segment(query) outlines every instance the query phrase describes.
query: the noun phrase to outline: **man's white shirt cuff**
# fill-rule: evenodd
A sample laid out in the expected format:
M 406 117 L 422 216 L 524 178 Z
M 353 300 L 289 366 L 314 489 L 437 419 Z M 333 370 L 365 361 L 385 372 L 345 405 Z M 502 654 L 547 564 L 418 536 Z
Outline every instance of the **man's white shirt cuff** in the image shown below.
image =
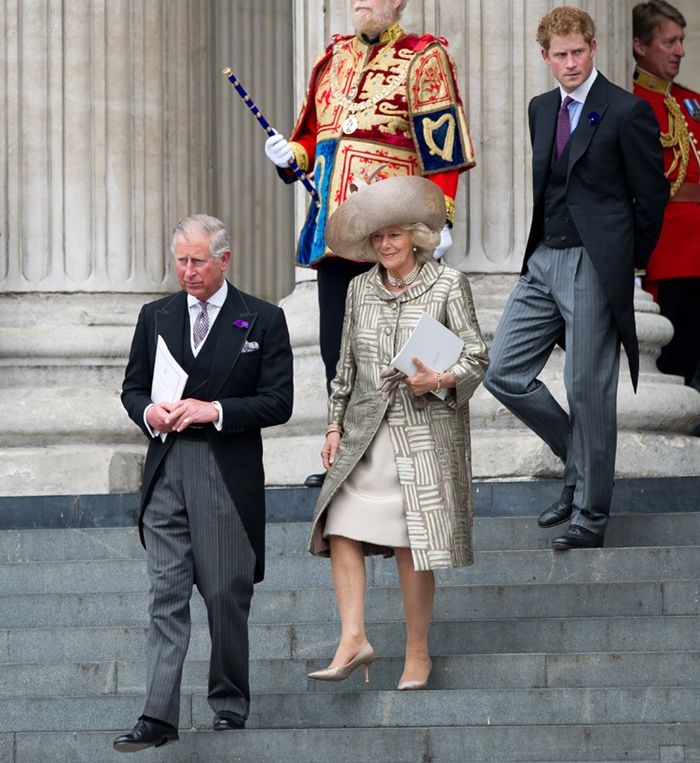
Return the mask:
M 221 405 L 219 401 L 212 401 L 212 405 L 217 409 L 218 413 L 218 417 L 217 421 L 213 422 L 215 427 L 218 431 L 222 431 L 223 425 L 223 410 Z
M 152 408 L 154 404 L 148 404 L 144 410 L 143 418 L 145 427 L 152 438 L 158 437 L 161 433 L 156 430 L 153 430 L 150 426 L 147 419 L 147 414 L 150 408 Z

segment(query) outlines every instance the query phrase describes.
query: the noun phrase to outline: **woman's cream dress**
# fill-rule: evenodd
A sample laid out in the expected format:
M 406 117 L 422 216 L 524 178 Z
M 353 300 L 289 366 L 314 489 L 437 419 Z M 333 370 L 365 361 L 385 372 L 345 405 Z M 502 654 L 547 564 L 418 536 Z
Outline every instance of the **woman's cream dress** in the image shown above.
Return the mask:
M 323 536 L 338 535 L 379 546 L 386 546 L 392 548 L 410 546 L 403 502 L 388 425 L 384 418 L 369 447 L 347 478 L 327 509 Z

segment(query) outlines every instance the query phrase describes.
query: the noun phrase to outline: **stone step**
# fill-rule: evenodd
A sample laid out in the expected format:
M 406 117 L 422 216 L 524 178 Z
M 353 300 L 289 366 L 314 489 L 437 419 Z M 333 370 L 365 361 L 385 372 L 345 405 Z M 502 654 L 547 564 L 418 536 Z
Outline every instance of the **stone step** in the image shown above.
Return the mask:
M 44 480 L 31 495 L 0 495 L 0 530 L 10 530 L 20 528 L 89 528 L 134 527 L 138 515 L 139 497 L 136 493 L 107 493 L 51 494 L 51 484 Z M 621 455 L 625 444 L 618 448 L 618 454 L 625 462 L 616 482 L 612 502 L 612 513 L 614 520 L 627 514 L 644 515 L 695 512 L 700 504 L 700 478 L 697 471 L 696 442 L 688 436 L 678 436 L 662 445 L 668 450 L 676 449 L 674 468 L 676 474 L 686 473 L 693 476 L 655 477 L 625 477 L 623 472 L 640 471 L 639 442 L 630 440 L 630 453 Z M 474 517 L 535 517 L 561 493 L 561 482 L 556 479 L 537 478 L 526 480 L 510 480 L 505 472 L 502 479 L 472 482 Z M 269 485 L 265 492 L 268 523 L 306 522 L 312 516 L 319 490 L 299 487 Z M 14 441 L 10 450 L 0 451 L 0 458 L 7 455 L 14 464 L 22 454 L 32 456 L 31 449 L 18 448 Z M 504 436 L 514 434 L 502 432 L 494 436 L 494 453 L 501 453 L 498 449 L 512 451 L 515 442 L 502 442 Z M 119 446 L 118 456 L 124 466 L 127 456 L 140 461 L 140 456 L 127 446 Z M 268 444 L 272 441 L 281 452 L 286 444 L 269 431 Z M 547 447 L 539 441 L 534 445 L 539 451 Z M 134 485 L 138 484 L 141 476 L 134 472 Z M 25 469 L 19 480 L 24 479 L 31 470 Z M 94 446 L 88 455 L 95 460 Z M 132 430 L 133 437 L 138 440 L 138 431 Z M 282 452 L 280 457 L 285 460 L 289 454 Z M 114 448 L 107 448 L 111 455 L 115 456 Z M 63 459 L 68 458 L 72 453 L 64 452 Z M 653 464 L 652 471 L 657 472 L 657 464 Z M 301 470 L 298 474 L 305 475 L 310 472 Z M 318 447 L 312 442 L 313 453 Z M 650 449 L 646 456 L 654 457 Z M 496 469 L 503 471 L 501 462 Z M 301 441 L 315 439 L 301 437 Z M 550 453 L 547 459 L 555 460 Z M 65 487 L 65 477 L 61 489 Z
M 231 741 L 231 735 L 204 731 L 181 731 L 179 743 L 141 753 L 142 759 L 158 763 L 191 763 L 196 760 L 211 763 L 230 763 L 234 760 L 250 763 L 367 763 L 374 760 L 383 763 L 415 763 L 422 760 L 438 763 L 603 763 L 700 760 L 700 724 L 634 724 L 526 725 L 429 727 L 375 728 L 339 728 L 330 733 L 325 729 L 266 729 L 235 732 L 235 743 Z M 113 751 L 111 745 L 116 732 L 131 728 L 132 717 L 123 726 L 108 732 L 31 732 L 0 735 L 0 758 L 6 763 L 32 763 L 57 759 L 79 763 L 123 763 L 124 755 Z
M 527 654 L 458 654 L 434 658 L 430 682 L 431 689 L 446 689 L 640 687 L 700 687 L 700 652 L 631 652 L 623 653 Z M 64 696 L 88 696 L 144 694 L 146 667 L 143 661 L 126 662 L 118 661 L 83 662 L 62 663 L 0 664 L 0 698 L 40 698 Z M 307 679 L 307 673 L 324 664 L 317 659 L 251 660 L 251 690 L 253 694 L 291 692 L 289 693 L 393 690 L 403 667 L 403 657 L 379 657 L 371 666 L 369 684 L 359 679 L 359 672 L 344 682 L 324 682 Z M 183 694 L 207 693 L 208 661 L 186 660 L 183 672 L 182 689 Z
M 580 583 L 658 581 L 695 579 L 700 568 L 700 545 L 687 547 L 623 548 L 590 549 L 565 552 L 521 550 L 515 551 L 477 552 L 474 564 L 470 567 L 436 572 L 436 580 L 439 585 L 506 585 L 512 583 L 546 584 L 575 581 Z M 399 585 L 395 564 L 381 563 L 387 560 L 377 559 L 372 570 L 371 584 L 382 586 Z M 273 587 L 276 581 L 271 579 L 269 585 Z
M 435 656 L 462 654 L 618 652 L 700 651 L 700 616 L 665 616 L 654 617 L 569 618 L 451 621 L 437 621 L 431 626 L 430 649 Z M 143 657 L 146 627 L 90 628 L 45 628 L 0 629 L 0 662 L 9 663 L 102 661 L 106 655 L 117 661 L 140 661 Z M 327 662 L 337 646 L 338 626 L 333 623 L 251 625 L 251 658 L 256 659 L 316 659 Z M 403 655 L 405 629 L 403 622 L 371 623 L 367 633 L 379 657 Z M 194 660 L 208 660 L 209 642 L 207 628 L 202 625 L 194 625 L 188 655 Z
M 91 528 L 87 529 L 42 529 L 8 530 L 0 531 L 0 562 L 116 559 L 143 559 L 145 555 L 135 528 Z M 684 546 L 697 544 L 700 533 L 700 513 L 687 512 L 666 514 L 628 514 L 613 517 L 606 539 L 608 548 L 646 546 Z M 547 549 L 562 527 L 544 530 L 537 526 L 535 517 L 476 517 L 474 521 L 474 546 L 480 551 Z M 281 555 L 301 555 L 305 553 L 310 525 L 306 523 L 270 523 L 267 527 L 267 553 L 269 558 Z
M 442 586 L 436 590 L 434 620 L 509 619 L 520 617 L 560 617 L 700 615 L 700 579 L 662 582 L 602 583 L 551 583 L 545 585 L 498 585 Z M 139 591 L 128 593 L 76 593 L 0 595 L 3 626 L 7 628 L 77 626 L 145 626 L 148 622 L 148 593 Z M 254 596 L 251 611 L 251 623 L 289 623 L 338 622 L 335 595 L 329 587 L 293 591 L 258 590 Z M 369 587 L 366 596 L 366 616 L 368 622 L 403 620 L 402 599 L 395 587 Z M 207 623 L 203 600 L 195 590 L 191 602 L 192 621 L 196 624 Z
M 697 689 L 666 687 L 628 687 L 624 688 L 550 689 L 505 689 L 432 690 L 423 692 L 398 692 L 394 691 L 282 693 L 257 695 L 247 724 L 248 728 L 306 728 L 312 719 L 314 728 L 371 727 L 538 725 L 544 718 L 549 726 L 576 724 L 697 723 Z M 112 728 L 129 728 L 140 710 L 142 696 L 121 696 L 0 699 L 0 732 L 45 731 L 89 731 Z M 213 715 L 205 694 L 194 694 L 182 707 L 180 726 L 209 729 Z
M 574 581 L 584 583 L 653 581 L 694 579 L 700 566 L 700 546 L 683 547 L 631 548 L 611 548 L 558 552 L 548 550 L 477 552 L 472 567 L 437 571 L 436 578 L 438 585 L 506 585 L 515 583 L 544 584 Z M 89 561 L 11 562 L 0 564 L 0 576 L 5 594 L 23 595 L 49 593 L 131 592 L 146 591 L 148 587 L 144 560 L 90 560 Z M 292 590 L 331 587 L 330 568 L 327 559 L 306 555 L 302 556 L 281 556 L 267 567 L 265 579 L 257 588 L 261 590 Z M 367 562 L 367 581 L 370 586 L 398 586 L 398 579 L 395 562 L 374 556 Z
M 375 691 L 356 695 L 351 692 L 292 694 L 261 694 L 256 697 L 256 704 L 250 719 L 250 728 L 305 728 L 312 717 L 316 728 L 360 727 L 496 725 L 535 724 L 546 718 L 548 725 L 568 724 L 665 723 L 697 723 L 697 688 L 633 688 L 432 690 L 427 692 Z M 192 696 L 192 720 L 195 728 L 207 726 L 211 721 L 211 712 L 204 694 Z

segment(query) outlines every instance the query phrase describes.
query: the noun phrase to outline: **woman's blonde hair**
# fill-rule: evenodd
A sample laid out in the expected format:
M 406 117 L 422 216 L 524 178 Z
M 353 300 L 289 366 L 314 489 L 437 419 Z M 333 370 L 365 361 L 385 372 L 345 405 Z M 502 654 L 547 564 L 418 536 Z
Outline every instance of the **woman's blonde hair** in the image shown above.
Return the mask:
M 417 262 L 424 263 L 432 259 L 434 252 L 440 241 L 440 233 L 432 229 L 423 223 L 419 222 L 410 224 L 402 224 L 386 227 L 396 227 L 410 233 L 411 243 L 414 248 L 414 254 Z M 361 247 L 362 252 L 366 252 L 366 259 L 373 261 L 377 260 L 377 255 L 372 244 L 372 234 L 366 238 Z

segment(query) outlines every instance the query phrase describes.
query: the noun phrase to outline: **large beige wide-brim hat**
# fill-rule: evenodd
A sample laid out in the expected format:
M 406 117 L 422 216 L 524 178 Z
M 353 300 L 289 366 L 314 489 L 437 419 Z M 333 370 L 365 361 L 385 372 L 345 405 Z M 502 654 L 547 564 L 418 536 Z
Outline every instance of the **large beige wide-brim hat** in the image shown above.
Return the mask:
M 364 185 L 349 195 L 328 219 L 325 229 L 326 244 L 334 254 L 348 259 L 377 261 L 372 248 L 366 246 L 366 240 L 373 233 L 388 226 L 422 223 L 438 233 L 446 222 L 446 208 L 443 191 L 434 182 L 419 176 L 399 176 Z

